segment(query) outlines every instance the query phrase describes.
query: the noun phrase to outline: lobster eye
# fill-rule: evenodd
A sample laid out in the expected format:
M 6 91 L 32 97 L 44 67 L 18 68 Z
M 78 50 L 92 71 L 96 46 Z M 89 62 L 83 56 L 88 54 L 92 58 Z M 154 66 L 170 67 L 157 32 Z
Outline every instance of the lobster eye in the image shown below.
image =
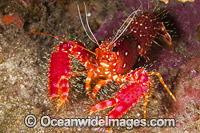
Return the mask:
M 119 50 L 118 46 L 114 46 L 112 49 L 113 52 L 117 52 Z

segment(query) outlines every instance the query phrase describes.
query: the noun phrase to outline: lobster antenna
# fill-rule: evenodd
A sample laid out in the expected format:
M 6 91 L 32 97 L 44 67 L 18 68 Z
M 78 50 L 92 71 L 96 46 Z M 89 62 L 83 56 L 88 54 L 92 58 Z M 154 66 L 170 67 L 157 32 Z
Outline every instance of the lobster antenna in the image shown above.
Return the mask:
M 140 4 L 140 6 L 144 11 L 143 5 L 141 0 L 139 0 Z
M 86 29 L 83 23 L 83 22 L 80 12 L 79 5 L 77 3 L 77 7 L 79 15 L 81 22 L 82 25 L 85 32 L 91 41 L 95 43 L 96 45 L 96 42 L 91 38 Z
M 133 19 L 132 17 L 130 21 L 127 25 L 122 31 L 119 35 L 119 36 L 115 38 L 115 39 L 111 41 L 109 45 L 115 42 L 125 31 L 131 23 Z
M 129 16 L 123 24 L 120 29 L 120 30 L 117 31 L 119 31 L 115 36 L 117 35 L 119 36 L 114 38 L 113 39 L 110 43 L 109 45 L 115 42 L 126 30 L 133 20 L 133 18 L 138 11 L 140 11 L 140 6 L 138 9 L 129 15 Z M 125 23 L 129 20 L 130 16 L 131 18 L 126 27 L 122 30 L 120 34 L 119 33 Z M 133 15 L 133 16 L 132 17 L 132 15 Z M 118 34 L 119 34 L 120 35 L 118 35 Z
M 121 26 L 120 29 L 117 30 L 117 32 L 111 42 L 113 42 L 114 39 L 115 41 L 115 39 L 123 28 L 123 27 L 128 20 L 132 15 L 134 13 L 131 13 Z
M 94 39 L 95 40 L 97 45 L 100 46 L 96 38 L 91 30 L 88 20 L 87 13 L 87 11 L 86 6 L 84 1 L 85 15 L 86 13 L 85 17 L 86 15 L 86 20 L 87 26 Z
M 19 39 L 25 35 L 30 34 L 39 34 L 43 35 L 48 36 L 62 40 L 65 42 L 70 42 L 74 45 L 79 47 L 87 51 L 96 56 L 96 53 L 93 52 L 79 45 L 72 41 L 69 41 L 60 37 L 48 34 L 40 32 L 33 31 L 27 32 L 22 34 L 17 38 L 16 43 L 13 44 L 16 45 L 16 44 L 19 40 Z
M 118 35 L 123 28 L 125 24 L 129 19 L 135 12 L 132 12 L 125 21 L 122 25 L 118 31 L 117 29 L 117 32 L 115 36 L 114 37 L 111 42 L 113 42 L 115 39 L 115 37 L 116 39 Z

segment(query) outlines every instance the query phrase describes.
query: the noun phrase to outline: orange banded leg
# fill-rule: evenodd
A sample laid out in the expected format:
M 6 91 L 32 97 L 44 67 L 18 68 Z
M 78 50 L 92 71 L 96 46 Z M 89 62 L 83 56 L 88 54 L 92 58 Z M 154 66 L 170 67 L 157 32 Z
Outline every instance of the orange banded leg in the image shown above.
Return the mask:
M 90 115 L 95 112 L 102 110 L 106 108 L 108 108 L 116 105 L 117 101 L 116 103 L 116 99 L 110 99 L 103 101 L 93 106 L 89 113 L 89 115 Z
M 152 94 L 152 89 L 150 88 L 148 99 L 150 99 Z
M 57 112 L 59 110 L 62 105 L 66 102 L 68 96 L 69 90 L 69 77 L 65 76 L 61 76 L 61 78 L 58 83 L 58 87 L 59 85 L 58 90 L 59 97 L 57 105 Z
M 164 82 L 163 78 L 162 77 L 158 72 L 154 71 L 155 72 L 148 72 L 148 74 L 152 75 L 156 75 L 164 87 L 172 98 L 176 103 L 176 98 L 175 97 L 171 92 L 167 86 Z
M 152 87 L 153 87 L 155 82 L 154 81 L 153 77 L 150 77 L 151 79 L 150 91 L 149 94 L 148 99 L 151 98 L 152 91 Z
M 109 79 L 105 79 L 107 80 L 102 80 L 98 82 L 94 89 L 92 93 L 92 98 L 94 99 L 97 93 L 100 89 L 101 87 L 109 83 L 110 82 L 112 81 Z
M 148 95 L 148 91 L 145 95 L 143 106 L 143 110 L 144 118 L 146 118 L 146 107 L 148 102 L 148 98 L 149 100 L 151 98 L 152 90 L 151 88 L 149 93 Z
M 146 117 L 146 108 L 148 101 L 148 91 L 145 95 L 143 106 L 143 113 L 145 119 Z
M 91 84 L 91 78 L 93 77 L 93 73 L 92 72 L 88 72 L 87 77 L 85 83 L 86 91 L 88 95 L 90 95 L 89 92 L 91 89 L 90 82 Z

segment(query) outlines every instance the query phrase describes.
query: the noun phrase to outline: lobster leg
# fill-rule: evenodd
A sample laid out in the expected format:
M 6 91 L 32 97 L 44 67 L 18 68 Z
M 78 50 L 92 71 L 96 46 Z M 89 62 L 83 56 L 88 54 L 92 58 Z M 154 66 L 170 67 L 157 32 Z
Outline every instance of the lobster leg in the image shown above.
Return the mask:
M 105 100 L 99 103 L 92 107 L 92 109 L 90 111 L 89 115 L 90 115 L 95 112 L 108 108 L 116 105 L 117 102 L 116 99 L 107 99 L 109 100 Z
M 143 110 L 144 118 L 146 118 L 146 108 L 148 101 L 148 91 L 145 95 L 143 106 Z
M 91 79 L 93 76 L 93 72 L 88 72 L 88 74 L 85 82 L 86 90 L 87 94 L 90 95 L 89 92 L 91 88 L 90 83 L 91 83 Z
M 98 82 L 98 83 L 95 87 L 92 93 L 92 98 L 94 99 L 97 93 L 100 89 L 101 87 L 109 83 L 110 81 L 111 83 L 111 79 L 105 79 L 107 80 L 102 80 Z
M 176 103 L 176 98 L 175 97 L 172 93 L 164 82 L 164 81 L 162 77 L 158 72 L 154 71 L 152 72 L 148 72 L 148 74 L 152 75 L 156 75 L 164 87 L 172 98 Z
M 152 91 L 152 90 L 151 88 L 149 93 L 148 95 L 148 91 L 145 95 L 143 106 L 143 110 L 144 118 L 146 118 L 146 108 L 148 101 L 151 97 Z

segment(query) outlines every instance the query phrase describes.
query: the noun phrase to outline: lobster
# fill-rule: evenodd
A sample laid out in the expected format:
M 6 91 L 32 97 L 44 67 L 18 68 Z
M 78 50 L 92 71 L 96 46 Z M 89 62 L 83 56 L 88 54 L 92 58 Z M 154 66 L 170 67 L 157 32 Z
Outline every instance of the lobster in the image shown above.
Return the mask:
M 45 35 L 60 39 L 64 42 L 54 48 L 56 49 L 51 53 L 49 68 L 49 74 L 48 81 L 50 100 L 58 97 L 57 110 L 58 111 L 66 101 L 68 97 L 69 91 L 69 81 L 70 77 L 74 74 L 71 70 L 71 62 L 72 54 L 87 70 L 87 77 L 85 83 L 86 92 L 90 95 L 91 87 L 90 85 L 95 78 L 101 79 L 96 85 L 93 90 L 91 96 L 94 99 L 101 87 L 113 81 L 118 82 L 121 86 L 125 81 L 129 85 L 124 85 L 118 93 L 116 94 L 114 99 L 109 99 L 94 105 L 90 111 L 90 114 L 108 107 L 115 106 L 115 107 L 108 115 L 112 118 L 119 118 L 129 110 L 137 101 L 143 97 L 145 97 L 144 108 L 144 118 L 146 118 L 146 108 L 148 96 L 148 92 L 152 93 L 151 88 L 153 87 L 154 81 L 151 75 L 157 75 L 160 81 L 173 99 L 177 101 L 164 82 L 161 76 L 158 72 L 148 72 L 143 68 L 137 69 L 133 71 L 131 68 L 135 63 L 139 55 L 147 59 L 146 54 L 150 49 L 150 46 L 154 41 L 156 35 L 160 34 L 165 39 L 167 43 L 171 44 L 171 38 L 166 29 L 163 23 L 158 20 L 153 14 L 141 13 L 137 13 L 141 10 L 138 9 L 129 16 L 121 27 L 118 31 L 113 39 L 107 39 L 99 44 L 93 33 L 92 33 L 88 23 L 87 14 L 86 17 L 87 25 L 92 37 L 88 34 L 84 25 L 82 18 L 80 14 L 79 6 L 77 6 L 81 22 L 86 33 L 91 40 L 98 45 L 94 52 L 90 51 L 86 47 L 82 42 L 77 41 L 69 41 L 62 38 L 44 33 L 33 31 L 22 34 L 19 38 L 24 35 L 29 33 Z M 85 9 L 86 15 L 87 13 L 86 6 L 85 5 Z M 91 55 L 92 53 L 95 57 Z

